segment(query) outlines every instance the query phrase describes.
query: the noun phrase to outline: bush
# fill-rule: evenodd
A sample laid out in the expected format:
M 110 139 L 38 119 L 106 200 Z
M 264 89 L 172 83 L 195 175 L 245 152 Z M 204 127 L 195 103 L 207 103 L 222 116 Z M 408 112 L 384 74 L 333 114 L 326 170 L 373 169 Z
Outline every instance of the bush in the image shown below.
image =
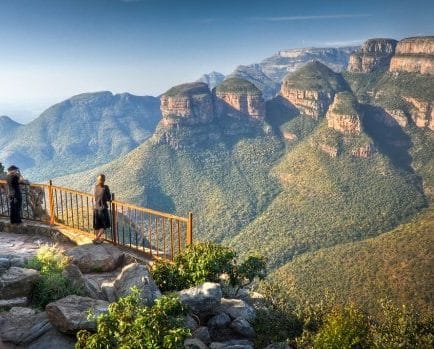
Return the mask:
M 183 317 L 186 313 L 186 309 L 182 304 L 177 296 L 173 295 L 166 295 L 156 300 L 154 305 L 150 307 L 146 305 L 140 298 L 138 289 L 134 288 L 131 294 L 110 305 L 107 313 L 102 314 L 96 319 L 97 327 L 96 333 L 93 334 L 86 330 L 82 330 L 77 333 L 77 338 L 76 349 L 106 349 L 117 348 L 121 349 L 138 348 L 145 348 L 154 349 L 165 348 L 170 349 L 183 348 L 183 343 L 186 338 L 190 336 L 190 330 L 184 327 L 183 322 Z
M 265 277 L 266 262 L 262 257 L 255 255 L 248 256 L 246 260 L 241 264 L 237 264 L 236 253 L 230 248 L 217 244 L 209 242 L 199 242 L 189 246 L 181 253 L 175 257 L 173 264 L 165 261 L 159 261 L 155 263 L 152 269 L 152 276 L 162 291 L 172 291 L 198 285 L 207 281 L 212 282 L 220 282 L 225 275 L 230 286 L 235 288 L 237 292 L 240 288 L 248 285 L 257 277 L 261 279 Z
M 37 307 L 43 309 L 49 303 L 65 297 L 72 294 L 83 295 L 83 290 L 73 286 L 71 281 L 62 275 L 63 268 L 69 263 L 69 258 L 63 255 L 61 251 L 55 246 L 43 245 L 45 246 L 40 247 L 35 256 L 26 263 L 26 267 L 38 270 L 42 273 L 34 287 L 32 295 L 32 303 Z

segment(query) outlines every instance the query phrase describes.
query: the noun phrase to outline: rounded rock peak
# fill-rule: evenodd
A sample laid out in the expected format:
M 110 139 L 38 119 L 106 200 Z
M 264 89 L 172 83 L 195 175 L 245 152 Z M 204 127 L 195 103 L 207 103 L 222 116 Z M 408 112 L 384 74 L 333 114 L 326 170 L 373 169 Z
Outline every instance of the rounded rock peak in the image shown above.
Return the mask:
M 313 61 L 304 65 L 294 72 L 291 72 L 286 75 L 283 80 L 282 88 L 304 90 L 311 90 L 334 93 L 334 92 L 347 90 L 345 81 L 340 74 L 336 73 L 331 69 L 319 61 Z
M 397 40 L 388 38 L 373 38 L 366 41 L 365 41 L 360 50 L 362 53 L 367 54 L 393 54 L 395 51 L 396 46 L 398 42 Z
M 190 83 L 185 83 L 178 85 L 175 86 L 171 88 L 163 94 L 163 96 L 170 97 L 190 97 L 196 95 L 210 94 L 210 92 L 209 88 L 207 84 L 203 82 L 192 82 Z
M 227 77 L 216 89 L 216 94 L 223 93 L 232 93 L 241 94 L 258 95 L 262 95 L 261 91 L 251 82 L 237 77 Z

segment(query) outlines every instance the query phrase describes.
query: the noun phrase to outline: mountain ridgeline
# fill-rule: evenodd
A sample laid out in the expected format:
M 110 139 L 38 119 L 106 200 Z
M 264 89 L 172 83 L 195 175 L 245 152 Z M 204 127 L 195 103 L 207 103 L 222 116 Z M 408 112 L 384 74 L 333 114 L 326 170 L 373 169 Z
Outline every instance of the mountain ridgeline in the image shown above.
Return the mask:
M 37 180 L 46 179 L 87 169 L 114 159 L 128 152 L 146 140 L 153 132 L 161 116 L 158 99 L 154 97 L 139 97 L 127 93 L 115 95 L 109 92 L 97 92 L 78 95 L 55 105 L 43 112 L 37 119 L 26 125 L 19 125 L 9 120 L 4 117 L 0 118 L 0 129 L 2 136 L 0 143 L 0 158 L 3 163 L 18 165 L 31 178 Z
M 85 190 L 90 190 L 96 174 L 103 172 L 118 198 L 153 208 L 184 215 L 188 211 L 194 211 L 195 240 L 209 239 L 231 245 L 242 255 L 258 250 L 268 258 L 270 269 L 279 271 L 272 277 L 289 281 L 307 295 L 314 285 L 303 278 L 305 264 L 319 288 L 312 296 L 320 294 L 328 289 L 345 289 L 345 283 L 362 284 L 364 277 L 379 278 L 385 271 L 375 265 L 375 258 L 369 259 L 365 252 L 371 245 L 378 250 L 385 246 L 392 252 L 406 243 L 403 231 L 413 230 L 417 223 L 397 232 L 392 230 L 431 205 L 434 195 L 434 82 L 432 72 L 434 57 L 434 37 L 404 39 L 399 42 L 388 39 L 372 39 L 349 57 L 349 70 L 339 73 L 317 61 L 307 63 L 295 71 L 287 73 L 279 83 L 281 87 L 271 99 L 264 98 L 263 87 L 232 74 L 211 90 L 206 83 L 198 82 L 175 86 L 161 96 L 161 119 L 152 137 L 124 156 L 89 171 L 60 178 L 58 182 Z M 414 303 L 421 307 L 432 306 L 432 296 L 426 288 L 415 290 L 423 277 L 432 279 L 434 267 L 432 258 L 411 252 L 427 244 L 432 250 L 432 229 L 421 229 L 413 237 L 407 251 L 396 257 L 414 271 L 414 277 L 405 279 L 409 288 L 400 299 L 399 285 L 391 279 L 383 279 L 395 298 L 407 301 L 414 295 Z M 362 304 L 370 303 L 369 294 L 379 294 L 376 286 L 368 280 L 362 293 L 350 288 L 340 294 L 347 299 L 356 299 Z M 352 272 L 338 273 L 358 250 L 367 273 Z M 341 263 L 320 264 L 332 258 L 335 252 Z M 409 260 L 414 257 L 422 263 Z M 418 264 L 423 270 L 415 269 Z

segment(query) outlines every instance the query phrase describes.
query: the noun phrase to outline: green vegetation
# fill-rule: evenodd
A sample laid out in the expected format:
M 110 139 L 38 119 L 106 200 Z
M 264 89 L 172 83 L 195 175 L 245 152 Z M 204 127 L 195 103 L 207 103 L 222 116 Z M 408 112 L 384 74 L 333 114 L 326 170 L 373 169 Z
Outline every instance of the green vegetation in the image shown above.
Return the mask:
M 379 81 L 383 76 L 388 68 L 384 68 L 377 71 L 369 73 L 353 73 L 346 71 L 342 73 L 343 76 L 350 86 L 352 91 L 357 97 L 360 103 L 369 103 L 374 90 Z
M 246 80 L 235 77 L 230 77 L 225 79 L 221 84 L 217 86 L 216 91 L 218 93 L 236 93 L 251 94 L 260 95 L 261 91 L 252 83 Z
M 45 246 L 40 247 L 35 257 L 34 257 L 27 262 L 26 267 L 38 270 L 40 271 L 41 275 L 34 287 L 32 295 L 32 304 L 38 308 L 44 309 L 47 304 L 72 294 L 83 295 L 83 290 L 73 286 L 71 281 L 62 275 L 62 271 L 68 263 L 69 259 L 63 255 L 59 249 L 54 246 L 45 245 Z
M 241 263 L 237 262 L 236 258 L 236 254 L 231 248 L 208 242 L 191 244 L 180 254 L 176 256 L 173 263 L 162 260 L 155 262 L 151 271 L 154 279 L 162 291 L 172 291 L 179 290 L 193 286 L 199 285 L 205 282 L 223 282 L 223 276 L 227 277 L 228 286 L 235 288 L 235 295 L 240 288 L 247 286 L 257 278 L 263 279 L 266 274 L 266 262 L 262 257 L 255 255 L 250 255 Z
M 110 304 L 108 312 L 100 315 L 96 318 L 97 326 L 96 333 L 91 333 L 83 329 L 77 333 L 78 340 L 75 347 L 77 349 L 113 349 L 117 348 L 122 349 L 138 348 L 155 349 L 184 349 L 183 343 L 186 338 L 190 336 L 190 330 L 184 327 L 183 317 L 186 313 L 186 309 L 182 304 L 177 296 L 173 295 L 165 295 L 156 300 L 154 305 L 150 306 L 146 306 L 139 296 L 140 291 L 134 288 L 131 294 L 118 300 L 117 302 Z
M 195 82 L 191 83 L 187 83 L 178 85 L 171 88 L 167 91 L 163 95 L 169 97 L 181 96 L 188 97 L 188 96 L 205 94 L 210 94 L 209 88 L 207 84 L 202 82 Z
M 336 73 L 325 65 L 317 61 L 314 61 L 306 64 L 294 72 L 286 74 L 282 84 L 289 88 L 305 90 L 315 90 L 332 93 L 348 90 L 347 84 L 341 74 Z
M 327 249 L 323 249 L 313 253 L 306 253 L 296 258 L 275 272 L 271 277 L 294 296 L 307 298 L 312 302 L 318 302 L 322 300 L 325 292 L 329 291 L 334 293 L 335 297 L 334 301 L 342 304 L 352 301 L 372 316 L 376 316 L 382 312 L 381 306 L 374 301 L 386 297 L 397 304 L 412 304 L 417 312 L 424 314 L 433 314 L 434 284 L 434 258 L 432 254 L 434 247 L 434 209 L 430 207 L 409 222 L 401 225 L 391 231 L 370 239 L 352 243 L 343 244 Z
M 226 243 L 235 246 L 241 254 L 259 250 L 268 257 L 272 267 L 277 267 L 303 253 L 347 242 L 361 240 L 388 230 L 415 213 L 427 204 L 416 178 L 407 172 L 395 167 L 385 156 L 378 154 L 366 159 L 354 157 L 347 152 L 336 158 L 332 158 L 316 147 L 317 142 L 322 140 L 323 124 L 309 136 L 292 148 L 273 169 L 273 174 L 280 182 L 283 190 L 277 195 L 262 214 L 233 238 L 228 238 Z

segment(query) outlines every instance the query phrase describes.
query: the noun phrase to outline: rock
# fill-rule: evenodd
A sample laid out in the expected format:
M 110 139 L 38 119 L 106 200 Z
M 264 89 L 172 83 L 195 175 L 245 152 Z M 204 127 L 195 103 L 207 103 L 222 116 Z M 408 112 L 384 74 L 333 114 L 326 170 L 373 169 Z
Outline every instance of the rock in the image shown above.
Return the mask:
M 46 312 L 36 313 L 33 309 L 27 308 L 18 308 L 12 308 L 10 312 L 2 314 L 0 317 L 0 337 L 3 341 L 12 343 L 18 345 L 25 345 L 33 341 L 51 329 L 53 329 L 48 319 Z
M 391 59 L 389 71 L 392 72 L 406 72 L 423 74 L 428 75 L 434 75 L 434 36 L 422 36 L 420 37 L 407 38 L 398 42 L 395 55 Z
M 285 342 L 280 342 L 278 343 L 274 343 L 270 344 L 266 347 L 263 349 L 296 349 Z
M 428 128 L 434 132 L 434 101 L 428 102 L 421 99 L 410 97 L 404 97 L 405 101 L 410 105 L 410 114 L 411 118 L 416 126 L 420 128 Z
M 208 85 L 210 90 L 217 86 L 225 79 L 225 75 L 222 74 L 218 72 L 212 71 L 212 72 L 208 74 L 204 74 L 196 81 L 205 83 Z
M 221 304 L 216 308 L 216 312 L 223 312 L 229 315 L 233 319 L 239 318 L 243 318 L 247 320 L 247 321 L 251 323 L 255 320 L 256 316 L 256 312 L 254 308 L 244 301 L 237 299 L 229 299 L 221 298 Z
M 189 349 L 208 349 L 207 345 L 204 344 L 200 339 L 194 338 L 189 338 L 191 339 L 186 339 L 184 342 L 184 348 Z
M 18 298 L 6 299 L 0 299 L 0 309 L 9 309 L 13 307 L 22 307 L 27 305 L 28 303 L 28 298 L 26 297 L 16 297 Z
M 225 313 L 221 313 L 214 316 L 208 320 L 207 325 L 209 327 L 220 328 L 224 328 L 228 326 L 231 322 L 231 318 Z
M 255 334 L 255 331 L 247 320 L 243 318 L 237 318 L 230 323 L 230 328 L 236 332 L 244 337 L 249 338 L 254 338 Z
M 199 326 L 199 325 L 195 319 L 191 316 L 190 315 L 186 315 L 184 318 L 184 323 L 185 327 L 189 328 L 191 331 L 195 331 Z
M 71 257 L 71 262 L 77 265 L 82 273 L 97 272 L 106 272 L 114 270 L 121 265 L 123 258 L 123 253 L 116 247 L 110 244 L 105 243 L 96 245 L 92 244 L 80 245 L 65 252 L 65 255 Z
M 35 270 L 17 267 L 11 267 L 6 271 L 0 275 L 0 299 L 8 299 L 20 297 L 29 297 L 35 283 L 39 277 L 39 272 Z
M 253 343 L 247 340 L 229 340 L 231 341 L 221 342 L 214 342 L 210 344 L 209 348 L 212 349 L 253 349 Z
M 160 297 L 161 293 L 151 276 L 147 266 L 136 263 L 132 263 L 124 267 L 118 277 L 113 281 L 113 289 L 116 300 L 131 293 L 131 288 L 135 286 L 140 290 L 140 297 L 148 304 L 152 304 L 156 298 Z
M 214 118 L 215 114 L 214 113 L 213 98 L 207 84 L 202 82 L 193 82 L 174 86 L 161 96 L 161 110 L 163 118 L 161 124 L 164 128 L 174 124 L 193 125 L 207 123 Z
M 208 328 L 204 326 L 199 326 L 192 334 L 193 338 L 196 338 L 200 340 L 204 343 L 206 344 L 210 344 L 211 343 L 211 339 L 210 334 Z
M 365 42 L 361 48 L 350 56 L 348 67 L 348 72 L 367 73 L 372 72 L 382 68 L 388 68 L 392 57 L 394 54 L 397 43 L 397 41 L 392 39 L 385 39 L 381 38 L 379 39 L 370 39 Z
M 88 320 L 88 312 L 91 311 L 96 316 L 107 311 L 109 303 L 105 301 L 92 299 L 93 298 L 71 295 L 55 302 L 49 303 L 46 307 L 48 317 L 55 328 L 64 333 L 74 333 L 81 329 L 93 331 L 97 328 L 94 319 Z
M 377 149 L 373 144 L 369 143 L 366 144 L 353 150 L 352 153 L 353 156 L 363 158 L 367 158 L 371 157 L 375 154 L 377 153 Z
M 76 341 L 75 337 L 66 335 L 58 331 L 54 328 L 52 328 L 30 344 L 26 349 L 73 349 L 75 346 L 75 341 Z
M 73 286 L 80 289 L 84 289 L 85 287 L 85 281 L 83 277 L 83 275 L 77 265 L 73 264 L 68 264 L 64 269 L 62 272 L 62 275 L 70 280 Z
M 8 269 L 11 265 L 9 258 L 1 257 L 0 258 L 0 274 L 1 274 Z
M 265 116 L 265 103 L 262 97 L 261 91 L 251 82 L 235 77 L 229 77 L 222 82 L 215 90 L 216 102 L 218 113 L 233 116 L 241 117 L 246 116 L 250 118 L 262 120 Z
M 202 285 L 183 290 L 178 293 L 182 302 L 190 308 L 193 312 L 197 314 L 201 314 L 209 312 L 218 306 L 222 298 L 222 293 L 220 284 L 207 282 Z
M 354 134 L 359 135 L 362 131 L 361 116 L 358 111 L 357 102 L 355 98 L 352 93 L 348 92 L 340 92 L 335 95 L 334 100 L 327 112 L 326 116 L 328 127 L 333 129 L 341 133 L 348 134 Z
M 327 110 L 336 92 L 345 91 L 347 87 L 345 82 L 341 76 L 319 62 L 312 62 L 305 65 L 293 73 L 288 73 L 283 80 L 280 92 L 280 96 L 292 106 L 298 109 L 301 114 L 311 117 L 316 120 L 323 116 Z

